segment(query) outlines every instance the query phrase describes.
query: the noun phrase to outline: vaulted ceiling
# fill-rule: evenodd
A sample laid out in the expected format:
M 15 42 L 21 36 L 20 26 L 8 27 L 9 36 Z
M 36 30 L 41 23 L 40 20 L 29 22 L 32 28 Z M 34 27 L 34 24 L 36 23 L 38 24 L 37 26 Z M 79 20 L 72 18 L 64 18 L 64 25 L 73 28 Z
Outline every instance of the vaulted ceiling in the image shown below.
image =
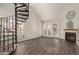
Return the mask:
M 79 4 L 75 3 L 76 4 L 70 3 L 72 4 L 64 3 L 66 4 L 62 3 L 30 3 L 30 7 L 37 13 L 37 16 L 38 14 L 40 18 L 44 21 L 52 20 L 53 19 L 57 19 L 62 16 L 63 13 L 66 7 L 75 7 L 79 6 Z

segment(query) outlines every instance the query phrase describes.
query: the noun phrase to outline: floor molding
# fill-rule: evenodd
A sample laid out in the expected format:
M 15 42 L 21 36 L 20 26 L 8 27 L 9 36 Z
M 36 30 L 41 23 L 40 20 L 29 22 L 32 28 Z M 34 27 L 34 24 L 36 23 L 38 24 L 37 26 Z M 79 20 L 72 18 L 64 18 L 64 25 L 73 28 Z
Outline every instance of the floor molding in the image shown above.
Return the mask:
M 40 36 L 38 37 L 37 37 L 25 40 L 20 41 L 16 42 L 18 43 L 31 40 L 36 39 L 44 36 Z

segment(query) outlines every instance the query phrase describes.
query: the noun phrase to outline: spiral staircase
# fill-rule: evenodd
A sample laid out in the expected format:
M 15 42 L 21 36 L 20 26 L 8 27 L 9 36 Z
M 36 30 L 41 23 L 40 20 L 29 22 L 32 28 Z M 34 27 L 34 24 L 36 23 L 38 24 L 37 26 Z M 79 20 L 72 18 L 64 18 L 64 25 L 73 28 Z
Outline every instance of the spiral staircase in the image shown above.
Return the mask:
M 17 46 L 17 26 L 22 24 L 22 23 L 26 22 L 26 21 L 29 17 L 29 3 L 14 3 L 15 5 L 15 15 L 14 16 L 4 17 L 0 18 L 0 55 L 7 55 L 11 54 L 16 50 Z

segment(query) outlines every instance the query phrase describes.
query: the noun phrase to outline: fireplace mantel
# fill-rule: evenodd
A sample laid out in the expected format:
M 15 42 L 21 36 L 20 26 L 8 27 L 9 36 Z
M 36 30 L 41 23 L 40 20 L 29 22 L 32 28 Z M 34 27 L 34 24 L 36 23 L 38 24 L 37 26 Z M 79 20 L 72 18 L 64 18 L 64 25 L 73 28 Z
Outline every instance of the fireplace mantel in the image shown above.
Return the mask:
M 79 29 L 64 29 L 65 32 L 76 32 L 77 34 L 78 30 Z
M 78 29 L 63 29 L 66 31 L 78 31 Z

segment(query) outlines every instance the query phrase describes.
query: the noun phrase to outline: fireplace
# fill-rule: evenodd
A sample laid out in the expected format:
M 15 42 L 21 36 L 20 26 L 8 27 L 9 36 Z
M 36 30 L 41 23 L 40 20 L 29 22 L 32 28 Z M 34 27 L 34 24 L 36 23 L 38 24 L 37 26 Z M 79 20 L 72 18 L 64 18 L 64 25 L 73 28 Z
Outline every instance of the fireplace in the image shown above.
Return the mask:
M 79 47 L 79 35 L 78 31 L 79 31 L 78 29 L 64 29 L 64 31 L 65 37 L 64 37 L 66 41 L 68 41 L 75 42 Z
M 65 32 L 65 39 L 69 41 L 76 42 L 76 33 L 70 32 Z

